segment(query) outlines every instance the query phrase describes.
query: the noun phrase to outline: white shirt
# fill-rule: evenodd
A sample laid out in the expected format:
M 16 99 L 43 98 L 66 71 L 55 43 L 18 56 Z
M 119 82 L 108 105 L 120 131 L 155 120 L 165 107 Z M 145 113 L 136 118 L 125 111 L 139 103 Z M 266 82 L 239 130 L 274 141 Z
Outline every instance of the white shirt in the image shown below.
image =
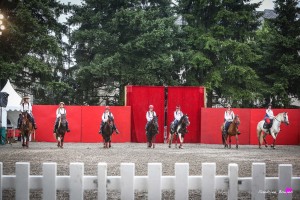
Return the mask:
M 61 115 L 62 114 L 66 114 L 66 109 L 64 108 L 58 108 L 56 111 L 56 116 L 58 119 Z
M 179 121 L 183 115 L 182 111 L 174 111 L 174 118 Z
M 228 122 L 232 122 L 235 116 L 233 111 L 231 109 L 230 111 L 226 110 L 224 115 L 224 119 Z
M 273 119 L 274 117 L 273 111 L 271 109 L 267 109 L 266 112 L 266 113 L 270 119 Z
M 32 113 L 32 107 L 31 103 L 27 103 L 25 102 L 21 104 L 21 111 L 23 112 L 27 111 L 28 113 Z
M 156 115 L 155 111 L 147 111 L 146 114 L 146 118 L 148 122 L 152 120 L 155 115 L 156 117 Z
M 110 118 L 111 116 L 113 120 L 114 118 L 114 117 L 112 113 L 110 112 L 104 112 L 102 116 L 102 120 L 103 122 L 107 122 L 108 121 L 108 117 L 110 114 Z

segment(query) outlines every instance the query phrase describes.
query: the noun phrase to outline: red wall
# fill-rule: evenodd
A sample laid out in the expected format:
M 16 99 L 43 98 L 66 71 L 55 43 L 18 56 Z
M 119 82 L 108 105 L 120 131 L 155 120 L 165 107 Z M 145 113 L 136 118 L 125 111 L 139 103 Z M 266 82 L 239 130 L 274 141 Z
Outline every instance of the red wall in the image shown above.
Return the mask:
M 168 112 L 167 119 L 168 133 L 170 130 L 170 125 L 174 118 L 174 112 L 177 105 L 180 105 L 183 113 L 189 115 L 190 125 L 188 128 L 188 133 L 186 134 L 184 142 L 193 143 L 200 143 L 201 136 L 200 138 L 201 123 L 198 122 L 201 121 L 201 114 L 200 116 L 201 107 L 204 107 L 204 92 L 205 92 L 203 87 L 168 87 Z
M 209 108 L 201 108 L 201 143 L 212 144 L 221 144 L 222 142 L 220 127 L 224 120 L 224 115 L 225 109 Z M 239 127 L 241 134 L 239 137 L 239 144 L 247 144 L 256 145 L 258 144 L 256 128 L 258 122 L 264 118 L 265 113 L 265 109 L 237 109 L 233 108 L 234 113 L 240 116 L 241 123 Z M 292 109 L 274 109 L 273 111 L 275 116 L 281 112 L 288 112 L 288 114 L 290 125 L 288 126 L 284 124 L 281 125 L 281 131 L 277 137 L 276 144 L 296 145 L 300 144 L 300 123 L 298 123 L 300 119 L 300 110 Z M 272 142 L 272 137 L 267 135 L 267 142 L 270 143 Z M 232 138 L 232 143 L 235 144 L 235 138 Z
M 131 142 L 147 142 L 145 131 L 146 119 L 146 113 L 149 109 L 149 105 L 153 105 L 156 113 L 158 117 L 159 129 L 159 133 L 156 138 L 156 142 L 164 142 L 164 103 L 165 99 L 164 94 L 164 86 L 126 86 L 126 105 L 131 107 L 132 115 L 131 128 L 132 126 L 131 133 Z
M 102 137 L 98 133 L 101 121 L 101 117 L 105 107 L 101 106 L 65 106 L 67 113 L 67 118 L 71 132 L 66 133 L 65 140 L 67 142 L 102 142 Z M 47 105 L 33 105 L 33 112 L 38 128 L 36 131 L 36 141 L 45 142 L 55 142 L 53 134 L 53 129 L 56 116 L 56 110 L 59 106 Z M 130 142 L 131 140 L 130 132 L 131 128 L 130 124 L 131 114 L 130 107 L 123 106 L 121 107 L 115 106 L 111 106 L 111 111 L 115 117 L 115 121 L 116 125 L 120 132 L 121 133 L 117 135 L 113 133 L 112 142 Z

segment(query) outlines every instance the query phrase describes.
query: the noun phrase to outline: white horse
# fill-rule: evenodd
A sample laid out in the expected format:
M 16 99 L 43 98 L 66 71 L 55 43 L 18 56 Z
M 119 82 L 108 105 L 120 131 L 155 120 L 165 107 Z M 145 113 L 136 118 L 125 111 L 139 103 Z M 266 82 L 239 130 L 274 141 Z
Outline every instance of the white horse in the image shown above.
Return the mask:
M 282 112 L 284 113 L 279 113 L 273 120 L 273 124 L 269 132 L 269 130 L 264 128 L 263 126 L 265 121 L 263 120 L 260 121 L 257 125 L 257 134 L 259 145 L 259 147 L 260 149 L 263 142 L 264 140 L 265 144 L 265 147 L 268 147 L 265 137 L 269 134 L 273 137 L 273 143 L 271 146 L 274 150 L 275 148 L 275 144 L 276 138 L 278 134 L 280 131 L 280 126 L 282 122 L 286 124 L 287 125 L 289 125 L 288 114 L 287 112 Z M 263 131 L 263 135 L 262 133 Z

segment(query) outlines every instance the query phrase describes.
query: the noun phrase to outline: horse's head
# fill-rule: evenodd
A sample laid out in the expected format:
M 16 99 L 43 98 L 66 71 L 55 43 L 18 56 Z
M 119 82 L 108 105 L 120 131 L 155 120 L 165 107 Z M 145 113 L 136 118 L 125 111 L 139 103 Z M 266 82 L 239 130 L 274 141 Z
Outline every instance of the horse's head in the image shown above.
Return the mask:
M 21 115 L 22 123 L 25 124 L 28 120 L 28 115 L 27 111 L 25 111 L 21 113 Z
M 282 113 L 281 114 L 282 118 L 281 116 L 281 122 L 286 123 L 284 124 L 289 125 L 288 113 L 286 112 Z
M 181 117 L 181 121 L 180 119 L 181 123 L 182 123 L 186 125 L 187 126 L 191 125 L 190 124 L 189 118 L 187 114 L 185 114 Z
M 240 119 L 238 115 L 235 115 L 233 122 L 237 125 L 241 124 L 240 123 Z
M 62 124 L 66 124 L 66 114 L 61 114 L 60 119 L 60 123 Z
M 152 124 L 156 124 L 158 121 L 158 117 L 157 116 L 153 116 L 153 119 L 151 121 Z

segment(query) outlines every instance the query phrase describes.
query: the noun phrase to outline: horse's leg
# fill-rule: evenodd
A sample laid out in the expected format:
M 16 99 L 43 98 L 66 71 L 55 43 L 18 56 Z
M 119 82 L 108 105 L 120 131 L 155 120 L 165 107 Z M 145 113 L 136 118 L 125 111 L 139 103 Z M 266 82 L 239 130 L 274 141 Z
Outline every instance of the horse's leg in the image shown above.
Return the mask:
M 179 138 L 180 144 L 179 148 L 184 148 L 182 147 L 183 139 L 182 134 L 178 134 Z
M 267 134 L 265 133 L 261 133 L 263 134 L 262 137 L 265 144 L 266 149 L 268 146 L 266 139 Z
M 25 145 L 27 149 L 29 146 L 29 133 L 28 133 L 25 138 L 26 138 L 26 145 Z
M 65 133 L 64 132 L 61 136 L 60 147 L 63 148 L 64 136 Z
M 259 149 L 261 149 L 261 147 L 263 140 L 262 135 L 262 131 L 261 130 L 257 130 L 257 136 L 259 145 Z
M 229 137 L 229 147 L 231 150 L 231 135 L 227 136 Z
M 177 147 L 178 134 L 177 133 L 173 133 L 175 136 L 175 140 L 176 144 L 175 142 L 175 148 L 177 148 Z
M 275 149 L 275 145 L 276 139 L 273 138 L 273 142 L 271 146 L 274 150 Z
M 173 133 L 172 135 L 170 131 L 169 136 L 169 142 L 168 140 L 169 144 L 169 148 L 171 148 L 172 140 L 173 142 L 173 136 L 174 138 Z
M 235 135 L 236 139 L 236 149 L 238 149 L 239 142 L 238 139 L 238 134 Z
M 155 144 L 156 134 L 152 137 L 152 148 L 155 148 Z

